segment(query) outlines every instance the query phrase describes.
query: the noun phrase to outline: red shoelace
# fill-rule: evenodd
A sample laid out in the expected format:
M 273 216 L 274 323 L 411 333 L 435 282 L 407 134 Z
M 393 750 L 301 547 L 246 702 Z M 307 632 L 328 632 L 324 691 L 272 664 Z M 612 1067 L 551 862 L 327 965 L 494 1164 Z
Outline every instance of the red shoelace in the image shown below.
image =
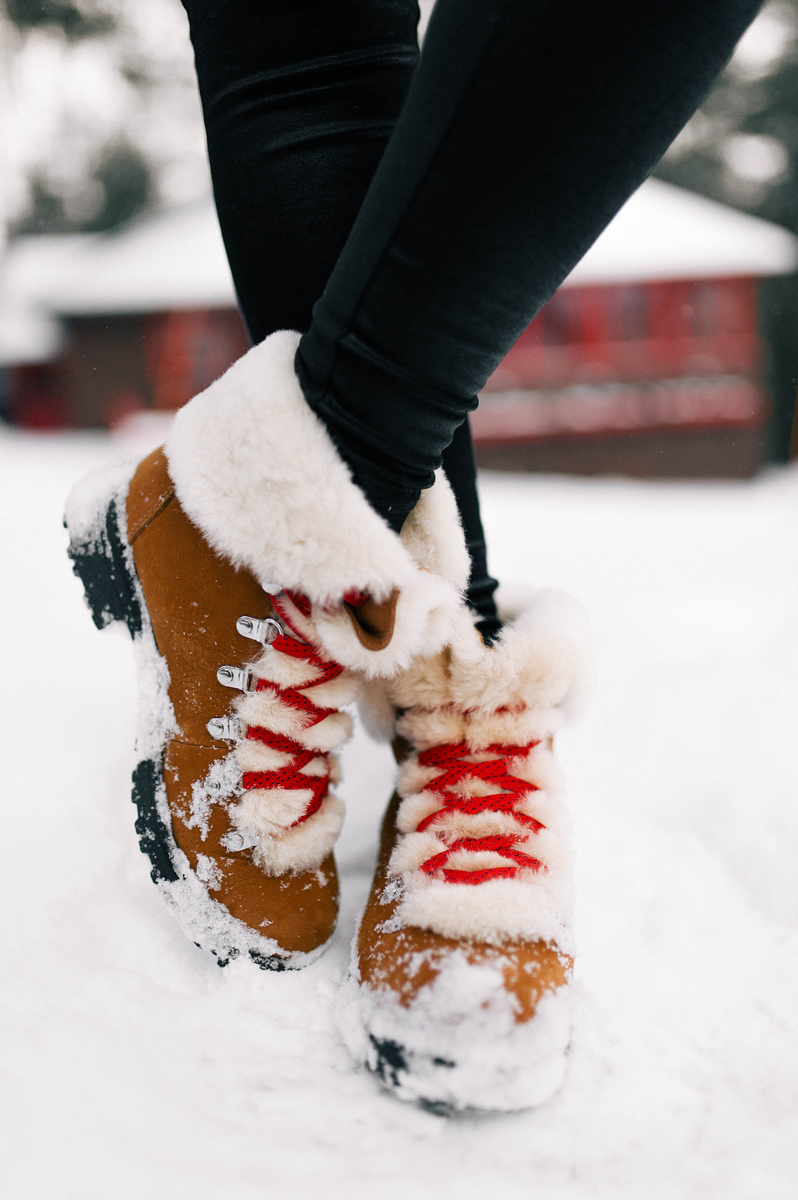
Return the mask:
M 291 762 L 279 769 L 243 773 L 242 785 L 245 790 L 260 789 L 310 790 L 313 794 L 304 812 L 289 828 L 294 827 L 308 820 L 320 807 L 328 792 L 330 779 L 329 754 L 308 749 L 295 739 L 260 726 L 250 725 L 247 730 L 247 739 L 260 742 L 270 748 L 293 756 Z M 269 680 L 259 679 L 255 691 L 272 691 L 284 704 L 308 716 L 304 728 L 310 728 L 339 710 L 320 707 L 302 693 L 336 678 L 346 669 L 335 661 L 323 659 L 300 635 L 288 617 L 278 598 L 272 596 L 272 606 L 284 627 L 291 630 L 294 636 L 280 634 L 269 644 L 272 650 L 303 661 L 320 672 L 319 677 L 301 685 L 301 689 L 282 686 Z M 287 596 L 303 616 L 310 618 L 311 605 L 305 596 L 294 592 L 285 592 Z M 317 758 L 322 759 L 328 768 L 323 775 L 304 775 L 301 769 Z
M 476 885 L 495 878 L 512 878 L 522 869 L 537 871 L 546 869 L 539 860 L 516 848 L 528 835 L 528 831 L 538 832 L 546 826 L 527 814 L 515 811 L 515 804 L 528 792 L 539 790 L 535 785 L 510 774 L 507 760 L 528 754 L 540 741 L 536 740 L 523 745 L 493 743 L 483 752 L 497 757 L 481 762 L 467 762 L 467 758 L 476 756 L 466 743 L 444 744 L 419 752 L 418 761 L 422 767 L 433 767 L 442 771 L 424 788 L 443 801 L 442 807 L 423 819 L 417 827 L 419 832 L 433 827 L 453 811 L 473 815 L 486 811 L 506 813 L 524 829 L 516 834 L 492 835 L 479 838 L 461 837 L 449 844 L 444 851 L 426 860 L 420 869 L 431 876 L 440 872 L 447 882 Z M 445 865 L 456 851 L 484 852 L 491 851 L 508 860 L 508 865 L 470 870 L 454 869 Z M 456 784 L 469 779 L 484 781 L 503 789 L 491 795 L 468 797 L 451 790 Z

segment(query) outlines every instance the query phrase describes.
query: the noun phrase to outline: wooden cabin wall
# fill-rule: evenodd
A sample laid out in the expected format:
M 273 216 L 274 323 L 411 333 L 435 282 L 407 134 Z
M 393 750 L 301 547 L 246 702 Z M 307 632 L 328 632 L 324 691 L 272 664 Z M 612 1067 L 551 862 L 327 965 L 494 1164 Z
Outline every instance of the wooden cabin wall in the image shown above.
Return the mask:
M 109 428 L 129 414 L 152 408 L 175 410 L 221 375 L 249 346 L 248 336 L 237 309 L 212 310 L 191 310 L 149 314 L 93 315 L 65 318 L 65 350 L 55 362 L 11 369 L 7 374 L 7 418 L 14 424 L 30 428 Z

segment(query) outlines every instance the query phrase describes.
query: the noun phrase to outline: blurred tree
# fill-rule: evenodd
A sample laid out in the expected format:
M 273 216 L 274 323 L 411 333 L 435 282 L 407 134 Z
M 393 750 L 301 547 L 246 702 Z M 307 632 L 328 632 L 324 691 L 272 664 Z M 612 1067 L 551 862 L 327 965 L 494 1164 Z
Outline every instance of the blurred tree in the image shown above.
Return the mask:
M 10 21 L 22 31 L 44 26 L 53 26 L 61 29 L 70 42 L 111 32 L 117 25 L 111 14 L 95 6 L 85 8 L 58 0 L 4 0 L 6 12 Z
M 655 176 L 798 231 L 798 0 L 771 0 L 743 39 L 734 56 L 703 105 L 657 166 Z
M 150 167 L 139 149 L 127 143 L 117 143 L 104 147 L 83 193 L 83 204 L 69 204 L 65 197 L 52 189 L 45 176 L 38 174 L 31 179 L 30 203 L 27 211 L 11 225 L 9 231 L 12 237 L 28 234 L 87 232 L 101 232 L 113 228 L 148 207 L 153 198 L 154 184 Z
M 93 180 L 103 191 L 103 201 L 95 217 L 86 221 L 84 228 L 88 231 L 102 231 L 122 223 L 149 206 L 153 198 L 154 186 L 151 170 L 141 151 L 130 144 L 121 143 L 106 148 L 93 174 Z
M 0 98 L 4 118 L 0 125 L 0 153 L 4 187 L 0 191 L 0 246 L 5 234 L 92 232 L 110 229 L 156 203 L 180 204 L 207 193 L 209 182 L 204 135 L 185 10 L 179 0 L 0 0 Z

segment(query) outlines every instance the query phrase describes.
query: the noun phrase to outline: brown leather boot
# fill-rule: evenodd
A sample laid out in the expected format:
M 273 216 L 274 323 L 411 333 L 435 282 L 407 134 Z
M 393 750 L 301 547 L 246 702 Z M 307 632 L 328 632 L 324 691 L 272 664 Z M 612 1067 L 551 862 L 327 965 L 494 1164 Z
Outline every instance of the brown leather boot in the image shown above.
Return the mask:
M 508 1110 L 541 1104 L 561 1085 L 570 1033 L 569 1011 L 572 952 L 570 933 L 570 837 L 552 753 L 552 737 L 584 681 L 584 627 L 578 608 L 564 596 L 543 592 L 532 607 L 503 631 L 496 645 L 485 647 L 464 610 L 449 645 L 436 656 L 417 659 L 410 669 L 365 696 L 366 708 L 378 689 L 397 711 L 399 786 L 385 816 L 377 873 L 353 949 L 352 969 L 339 1003 L 339 1024 L 352 1053 L 399 1096 L 442 1112 L 467 1108 Z
M 370 508 L 302 396 L 292 371 L 296 335 L 279 334 L 257 347 L 178 415 L 168 445 L 139 464 L 94 474 L 76 487 L 67 506 L 70 551 L 97 626 L 126 622 L 137 649 L 142 698 L 133 791 L 141 846 L 152 862 L 152 875 L 191 938 L 224 963 L 244 953 L 269 970 L 303 966 L 319 953 L 334 932 L 339 887 L 332 852 L 344 808 L 330 788 L 338 773 L 334 752 L 351 734 L 351 717 L 341 709 L 355 698 L 362 678 L 394 673 L 422 647 L 436 646 L 448 636 L 468 559 L 448 543 L 463 543 L 453 499 L 444 478 L 424 495 L 400 540 Z

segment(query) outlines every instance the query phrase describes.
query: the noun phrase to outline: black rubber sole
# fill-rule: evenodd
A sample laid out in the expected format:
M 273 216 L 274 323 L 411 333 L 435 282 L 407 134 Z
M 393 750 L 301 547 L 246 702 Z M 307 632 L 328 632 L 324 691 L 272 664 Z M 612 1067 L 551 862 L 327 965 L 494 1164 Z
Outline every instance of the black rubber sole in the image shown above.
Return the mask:
M 126 546 L 119 527 L 117 503 L 113 497 L 108 503 L 102 523 L 92 531 L 91 538 L 83 542 L 71 540 L 68 550 L 75 573 L 82 583 L 86 600 L 95 626 L 101 630 L 116 622 L 126 624 L 132 638 L 141 633 L 143 628 L 143 616 L 137 577 L 131 572 Z M 141 850 L 150 861 L 153 882 L 174 882 L 180 879 L 173 862 L 170 848 L 171 838 L 157 809 L 157 789 L 163 774 L 162 760 L 145 759 L 137 764 L 132 777 L 132 798 L 137 810 L 135 826 Z
M 391 1039 L 378 1039 L 369 1033 L 369 1040 L 376 1054 L 376 1060 L 372 1063 L 366 1062 L 367 1069 L 379 1078 L 385 1087 L 392 1091 L 398 1090 L 401 1085 L 401 1075 L 410 1069 L 407 1052 L 401 1044 Z M 436 1115 L 448 1117 L 457 1114 L 457 1108 L 443 1101 L 419 1098 L 416 1102 L 421 1108 Z M 441 1058 L 433 1058 L 432 1064 L 441 1068 L 454 1068 L 456 1063 Z
M 116 499 L 111 499 L 108 504 L 103 525 L 88 542 L 70 541 L 68 552 L 75 573 L 81 581 L 93 621 L 99 630 L 115 622 L 125 623 L 132 637 L 141 632 L 143 625 L 141 606 L 137 592 L 137 580 L 131 576 L 125 544 L 120 533 Z

